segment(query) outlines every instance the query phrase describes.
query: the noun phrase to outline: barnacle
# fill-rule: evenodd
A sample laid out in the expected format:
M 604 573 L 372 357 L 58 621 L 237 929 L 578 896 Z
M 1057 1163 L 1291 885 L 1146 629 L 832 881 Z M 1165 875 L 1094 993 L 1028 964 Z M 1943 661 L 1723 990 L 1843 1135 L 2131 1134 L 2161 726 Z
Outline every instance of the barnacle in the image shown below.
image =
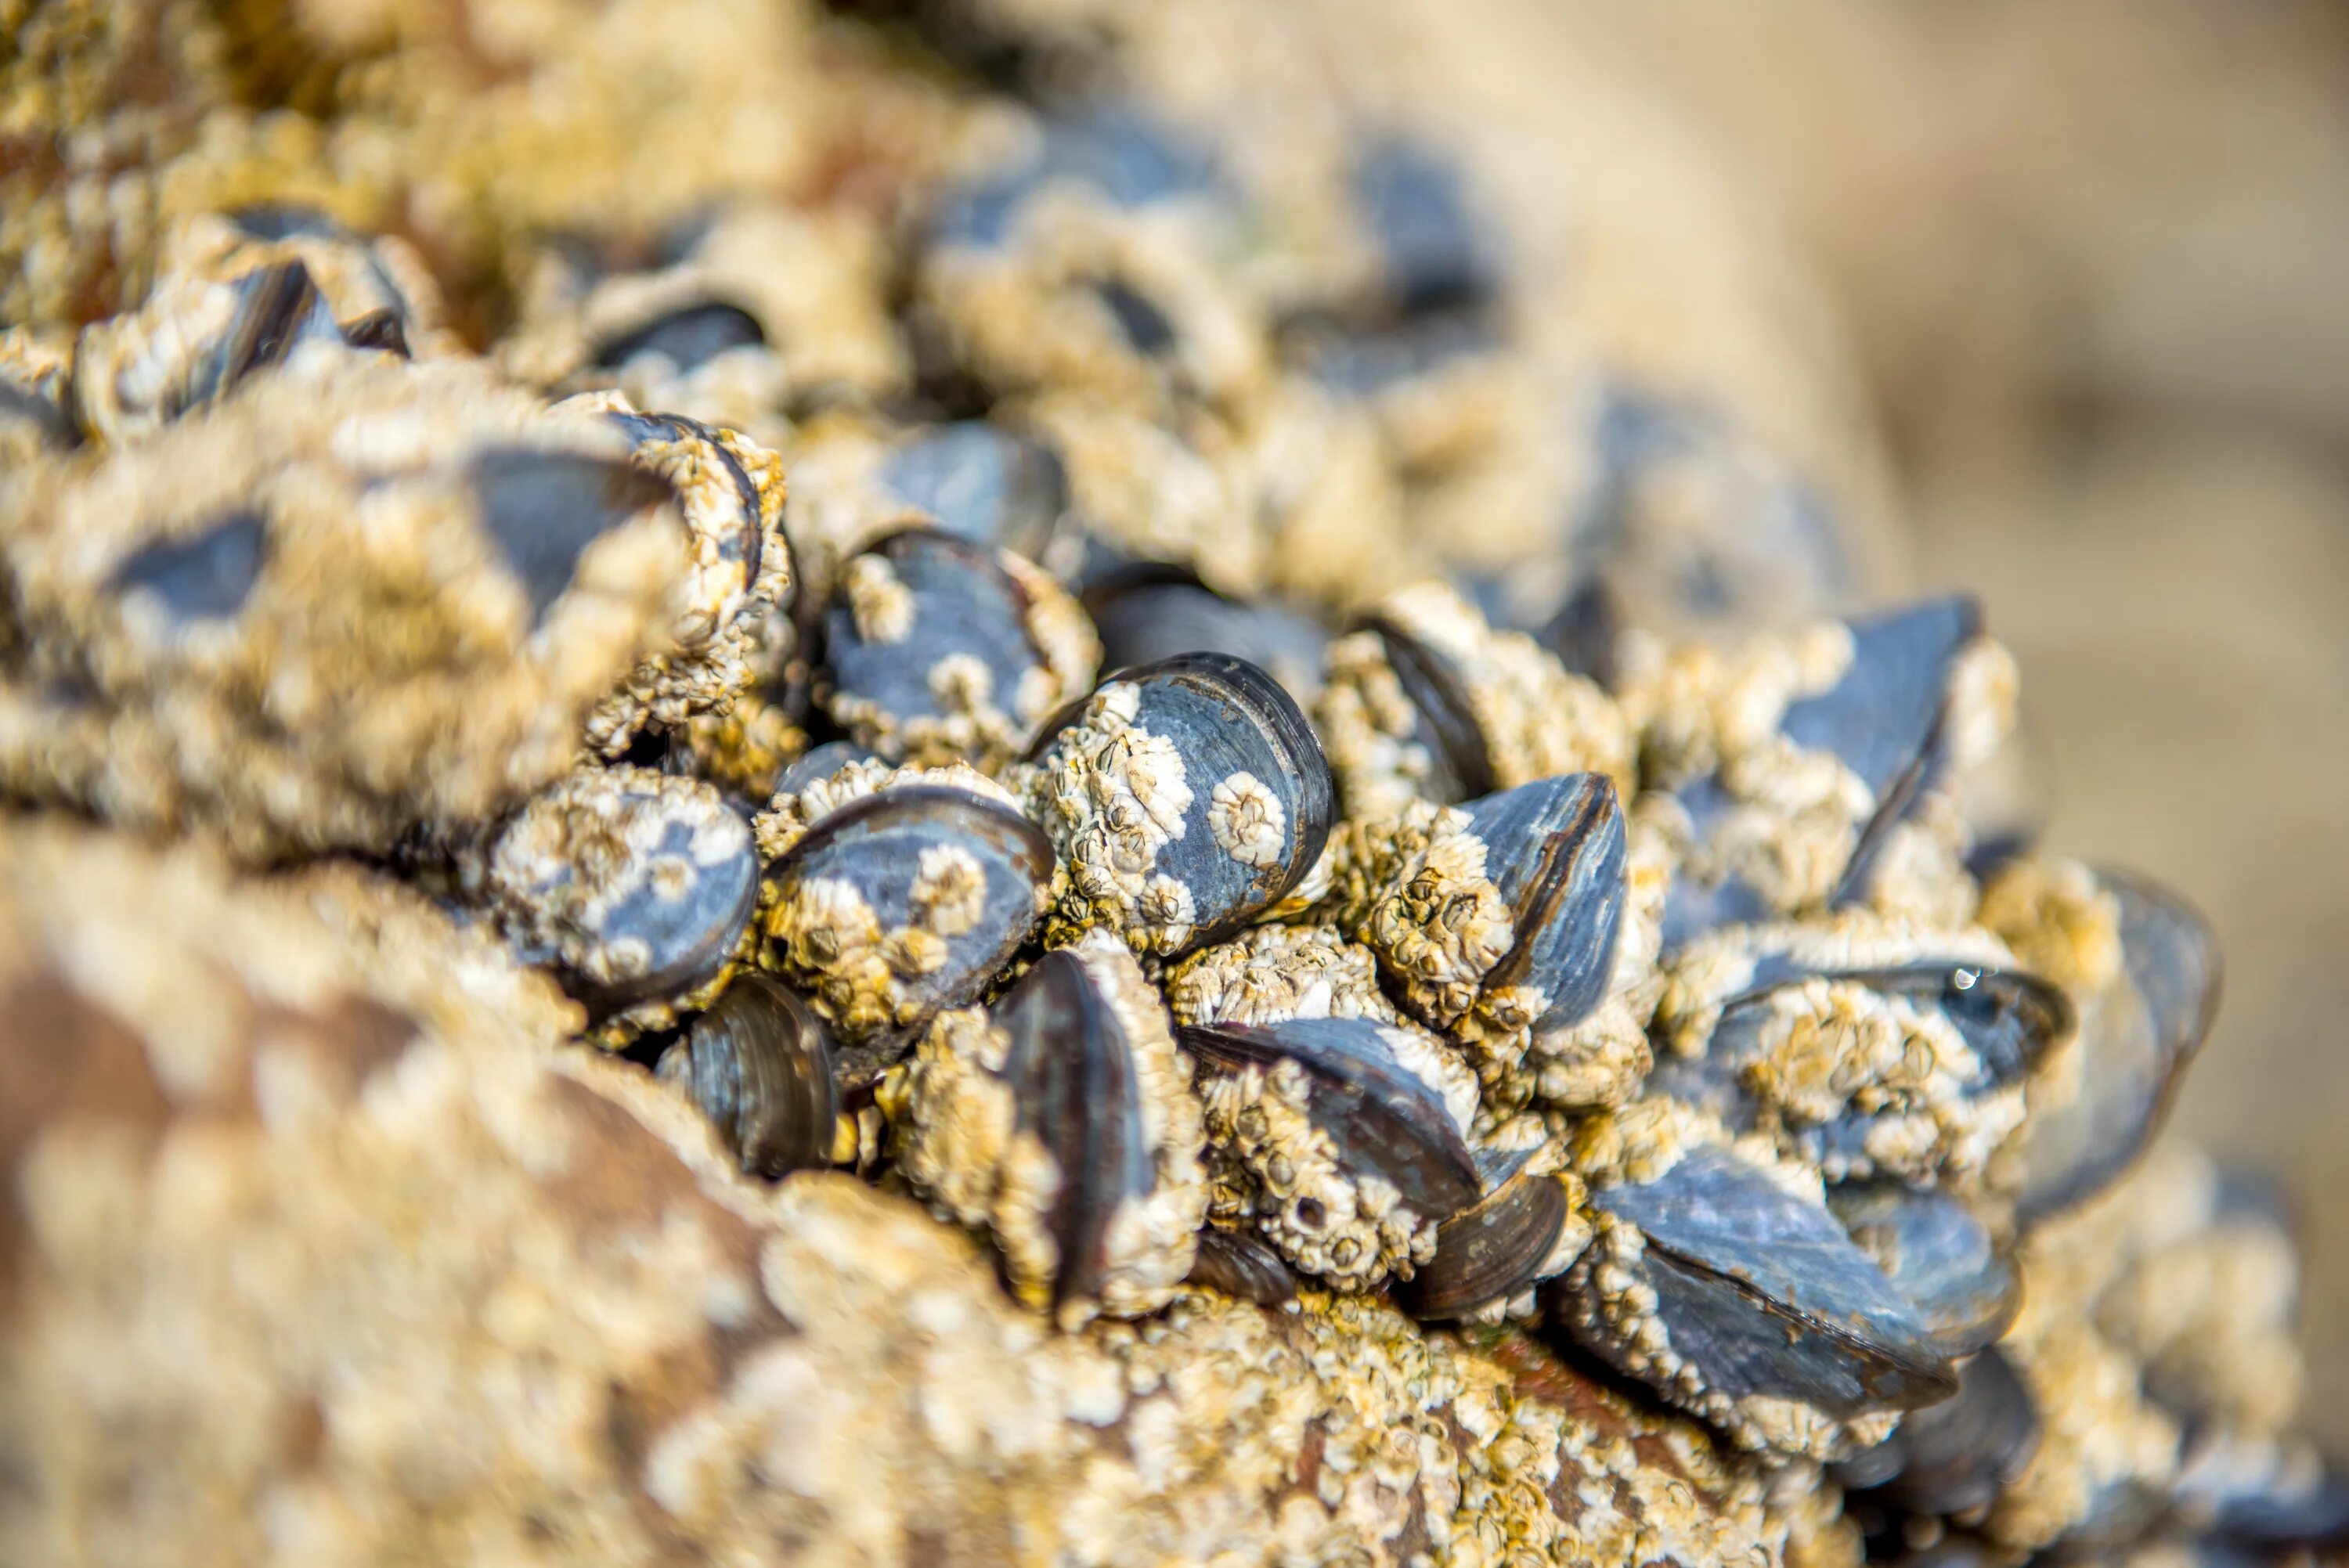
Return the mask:
M 481 1 L 449 7 L 35 5 L 0 60 L 0 151 L 56 145 L 0 180 L 0 1172 L 22 1202 L 0 1221 L 0 1450 L 28 1506 L 0 1511 L 0 1557 L 285 1554 L 616 1560 L 1834 1563 L 1946 1540 L 2008 1560 L 2186 1541 L 2268 1552 L 2349 1534 L 2349 1492 L 2299 1439 L 2286 1228 L 2189 1156 L 2145 1154 L 2216 1006 L 2216 945 L 2174 896 L 1995 829 L 1973 791 L 2013 726 L 2017 669 L 1961 597 L 1854 614 L 1853 521 L 1729 413 L 1541 328 L 1553 304 L 1486 170 L 1372 101 L 1249 77 L 1301 57 L 1262 10 L 955 0 L 908 6 Z

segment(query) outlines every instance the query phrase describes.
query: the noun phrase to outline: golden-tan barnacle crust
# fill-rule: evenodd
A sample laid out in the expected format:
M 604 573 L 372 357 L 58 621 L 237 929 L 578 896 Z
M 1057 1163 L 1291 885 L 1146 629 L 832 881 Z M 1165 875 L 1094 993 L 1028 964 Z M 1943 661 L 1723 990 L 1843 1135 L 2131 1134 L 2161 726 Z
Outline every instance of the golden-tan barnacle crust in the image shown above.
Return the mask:
M 19 325 L 0 330 L 0 477 L 43 456 L 72 445 L 78 435 L 70 407 L 71 337 L 60 332 L 42 332 Z
M 2092 996 L 2112 984 L 2122 970 L 2118 903 L 2085 863 L 2060 857 L 2033 855 L 2020 858 L 2004 866 L 1984 885 L 1978 917 L 1982 924 L 1997 934 L 2026 967 L 2078 996 Z
M 892 788 L 914 785 L 935 785 L 958 789 L 997 804 L 1018 810 L 1017 800 L 1003 785 L 960 763 L 934 768 L 892 764 L 876 757 L 848 759 L 832 772 L 794 788 L 777 789 L 765 808 L 753 819 L 752 829 L 761 860 L 770 862 L 781 859 L 815 822 L 843 805 Z
M 598 271 L 562 247 L 542 247 L 523 263 L 519 323 L 496 347 L 502 366 L 532 385 L 574 390 L 615 387 L 637 403 L 779 439 L 786 411 L 812 398 L 846 397 L 865 403 L 902 390 L 909 371 L 906 350 L 891 319 L 886 297 L 890 263 L 880 228 L 869 213 L 840 207 L 816 211 L 775 202 L 731 203 L 709 219 L 681 258 L 650 269 Z M 739 313 L 749 320 L 722 337 L 728 347 L 687 364 L 660 345 L 659 325 L 696 311 Z
M 1924 931 L 1850 911 L 1813 923 L 1762 928 L 1730 928 L 1698 938 L 1668 959 L 1651 1028 L 1654 1039 L 1682 1056 L 1702 1057 L 1728 1004 L 1753 992 L 1760 954 L 1784 959 L 1810 977 L 1770 985 L 1757 1005 L 1764 1011 L 1752 1039 L 1742 1043 L 1733 1070 L 1758 1105 L 1757 1130 L 1788 1138 L 1855 1111 L 1869 1119 L 1862 1150 L 1839 1149 L 1826 1155 L 1831 1179 L 1880 1173 L 1966 1181 L 1978 1175 L 2024 1119 L 2027 1077 L 2018 1072 L 2002 1082 L 1945 1011 L 1913 997 L 1831 972 L 1884 970 L 1924 960 L 2004 972 L 2018 967 L 2012 951 L 1979 926 L 1953 932 Z
M 498 833 L 471 881 L 510 943 L 529 961 L 554 964 L 583 994 L 627 1001 L 688 990 L 709 978 L 739 947 L 756 900 L 757 869 L 749 828 L 712 785 L 626 765 L 582 769 L 533 798 Z
M 1002 244 L 947 243 L 923 256 L 916 278 L 916 307 L 935 325 L 957 363 L 999 394 L 1014 396 L 1049 388 L 1157 418 L 1193 399 L 1227 407 L 1252 391 L 1269 369 L 1268 334 L 1248 298 L 1219 277 L 1199 241 L 1197 213 L 1181 201 L 1143 210 L 1112 208 L 1071 187 L 1046 190 L 1024 204 Z
M 1172 738 L 1153 733 L 1136 724 L 1140 692 L 1133 682 L 1111 681 L 1093 693 L 1076 718 L 1053 738 L 1054 764 L 1023 770 L 1012 783 L 1028 815 L 1045 824 L 1059 849 L 1067 883 L 1047 924 L 1047 941 L 1067 941 L 1095 924 L 1130 932 L 1152 952 L 1176 952 L 1190 940 L 1195 912 L 1188 887 L 1156 869 L 1161 850 L 1182 834 L 1194 793 L 1183 756 Z
M 1992 1541 L 2012 1550 L 2035 1550 L 2073 1532 L 2092 1540 L 2112 1532 L 2115 1520 L 2137 1521 L 2189 1470 L 2199 1451 L 2280 1449 L 2289 1457 L 2307 1382 L 2292 1326 L 2298 1309 L 2298 1270 L 2289 1238 L 2266 1214 L 2230 1211 L 2213 1162 L 2190 1146 L 2172 1141 L 2158 1148 L 2119 1186 L 2032 1232 L 2020 1255 L 2025 1279 L 2023 1309 L 2000 1348 L 2023 1375 L 2042 1414 L 2044 1439 L 2027 1468 L 1999 1499 L 1986 1527 Z
M 1341 1290 L 1367 1290 L 1391 1275 L 1405 1278 L 1433 1255 L 1439 1216 L 1418 1212 L 1392 1181 L 1347 1160 L 1336 1136 L 1313 1121 L 1315 1079 L 1299 1061 L 1285 1057 L 1268 1067 L 1252 1065 L 1234 1072 L 1201 1073 L 1197 1088 L 1205 1116 L 1213 1215 L 1220 1223 L 1252 1224 L 1298 1268 Z M 1404 1023 L 1381 1025 L 1381 1035 L 1402 1066 L 1427 1084 L 1464 1137 L 1477 1109 L 1475 1080 L 1444 1043 Z
M 1229 438 L 1215 421 L 1200 417 L 1178 430 L 1092 397 L 1052 391 L 1009 404 L 1003 417 L 1013 428 L 1031 432 L 1060 455 L 1065 466 L 1074 520 L 1082 531 L 1123 555 L 1187 564 L 1208 587 L 1243 600 L 1264 592 L 1270 570 L 1267 543 L 1234 472 L 1214 461 L 1186 436 L 1220 444 Z
M 1410 580 L 1423 564 L 1425 548 L 1407 526 L 1402 489 L 1372 422 L 1362 412 L 1344 406 L 1300 376 L 1275 377 L 1244 413 L 1225 466 L 1237 475 L 1235 487 L 1270 524 L 1266 583 L 1270 589 L 1346 614 L 1367 606 Z
M 631 473 L 618 432 L 545 415 L 534 398 L 502 388 L 462 360 L 409 366 L 380 356 L 345 356 L 255 379 L 227 403 L 88 464 L 42 466 L 1 502 L 0 540 L 29 653 L 0 685 L 0 776 L 18 797 L 68 802 L 147 833 L 211 830 L 252 860 L 333 847 L 385 849 L 411 826 L 488 820 L 572 766 L 587 714 L 635 668 L 667 649 L 683 607 L 687 533 L 666 485 Z M 525 501 L 538 468 L 569 473 L 594 500 L 563 553 L 514 558 L 483 508 L 483 473 L 512 475 Z
M 589 747 L 607 757 L 620 756 L 636 734 L 647 727 L 678 729 L 698 714 L 723 712 L 753 685 L 768 608 L 784 604 L 792 585 L 792 556 L 781 525 L 787 491 L 782 463 L 775 453 L 734 432 L 659 414 L 645 416 L 617 392 L 583 393 L 554 406 L 555 415 L 611 423 L 630 438 L 634 464 L 671 486 L 688 532 L 688 566 L 670 649 L 647 659 L 589 716 L 585 735 Z
M 1451 674 L 1483 749 L 1477 766 L 1490 779 L 1478 794 L 1560 774 L 1591 771 L 1607 775 L 1627 797 L 1632 785 L 1633 734 L 1620 708 L 1594 683 L 1569 672 L 1524 634 L 1495 630 L 1449 584 L 1429 579 L 1401 589 L 1379 603 L 1374 615 L 1427 649 Z M 1348 817 L 1392 816 L 1413 798 L 1431 794 L 1437 775 L 1461 763 L 1429 755 L 1426 728 L 1375 631 L 1357 632 L 1330 645 L 1329 676 L 1315 716 Z
M 1326 927 L 1268 924 L 1256 927 L 1232 941 L 1203 948 L 1169 966 L 1163 978 L 1166 999 L 1178 1023 L 1275 1023 L 1300 1017 L 1368 1017 L 1389 1023 L 1398 1021 L 1395 1008 L 1378 987 L 1374 956 L 1368 950 Z
M 1159 1316 L 1062 1335 L 1005 1298 L 979 1249 L 906 1201 L 832 1174 L 745 1180 L 688 1099 L 639 1069 L 560 1047 L 572 1008 L 418 898 L 347 867 L 281 882 L 232 882 L 197 855 L 154 856 L 84 830 L 16 827 L 0 861 L 0 1058 L 11 1086 L 0 1161 L 16 1198 L 0 1279 L 0 1444 L 36 1485 L 0 1516 L 0 1557 L 43 1563 L 80 1545 L 122 1561 L 241 1563 L 285 1550 L 433 1558 L 487 1549 L 551 1565 L 759 1559 L 788 1541 L 797 1560 L 997 1563 L 1042 1551 L 1094 1562 L 1510 1562 L 1512 1553 L 1595 1563 L 1782 1562 L 1797 1506 L 1687 1422 L 1626 1402 L 1509 1331 L 1431 1335 L 1381 1304 L 1309 1292 L 1293 1314 L 1186 1292 Z
M 1190 1270 L 1209 1194 L 1200 1162 L 1201 1121 L 1188 1061 L 1175 1047 L 1162 1002 L 1122 942 L 1096 932 L 1068 949 L 1111 1017 L 1110 1037 L 1097 1044 L 1061 1037 L 1014 1040 L 1023 1025 L 1010 998 L 993 1014 L 971 1007 L 940 1015 L 911 1057 L 885 1077 L 876 1094 L 892 1124 L 891 1149 L 896 1170 L 944 1216 L 990 1232 L 1015 1295 L 1071 1330 L 1098 1315 L 1138 1316 L 1165 1305 Z M 1148 1177 L 1141 1191 L 1104 1191 L 1089 1202 L 1074 1190 L 1114 1181 L 1118 1172 L 1082 1168 L 1087 1141 L 1052 1124 L 1055 1097 L 1040 1094 L 1038 1052 L 1077 1057 L 1090 1049 L 1125 1052 L 1133 1105 L 1096 1105 L 1096 1113 L 1132 1118 Z M 1102 1203 L 1111 1205 L 1100 1231 L 1098 1259 L 1062 1257 L 1054 1216 L 1062 1206 Z M 1071 1293 L 1063 1277 L 1081 1269 L 1092 1288 Z M 1074 1082 L 1096 1091 L 1107 1087 L 1081 1076 Z
M 342 352 L 343 342 L 307 276 L 216 272 L 200 268 L 163 273 L 137 308 L 85 325 L 76 340 L 71 390 L 73 417 L 81 430 L 95 441 L 117 443 L 144 435 L 230 391 L 243 370 L 236 344 L 258 356 L 254 367 L 264 374 L 285 358 Z M 274 327 L 257 324 L 272 311 L 281 318 Z
M 1482 981 L 1516 941 L 1510 909 L 1485 870 L 1487 849 L 1464 811 L 1413 798 L 1393 817 L 1347 821 L 1332 837 L 1342 848 L 1330 898 L 1339 928 L 1351 933 L 1376 954 L 1407 1006 L 1435 1028 L 1450 1029 L 1473 1008 Z
M 739 695 L 731 707 L 723 712 L 693 714 L 669 738 L 671 745 L 681 749 L 694 776 L 707 779 L 740 799 L 754 802 L 770 800 L 788 766 L 809 749 L 808 733 L 781 707 L 754 690 Z

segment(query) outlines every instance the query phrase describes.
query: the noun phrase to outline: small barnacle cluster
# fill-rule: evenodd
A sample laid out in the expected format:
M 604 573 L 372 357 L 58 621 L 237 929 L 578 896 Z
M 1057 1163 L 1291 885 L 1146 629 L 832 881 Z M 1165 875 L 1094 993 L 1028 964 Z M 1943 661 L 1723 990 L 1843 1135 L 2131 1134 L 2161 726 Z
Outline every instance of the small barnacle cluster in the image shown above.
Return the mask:
M 123 310 L 0 340 L 0 789 L 150 837 L 204 836 L 254 867 L 345 854 L 419 887 L 570 997 L 576 1045 L 630 1062 L 763 1181 L 837 1166 L 985 1243 L 1009 1295 L 1069 1340 L 1136 1347 L 1234 1301 L 1424 1368 L 1484 1346 L 1569 1404 L 1488 1410 L 1487 1492 L 1581 1452 L 1620 1424 L 1795 1498 L 1810 1550 L 2109 1551 L 2156 1539 L 2280 1551 L 2349 1530 L 2341 1487 L 2288 1433 L 2290 1249 L 2206 1172 L 2135 1167 L 2209 1024 L 2219 976 L 2209 932 L 2170 895 L 1987 829 L 1969 795 L 2013 726 L 2015 667 L 1961 596 L 1852 614 L 1844 525 L 1722 421 L 1524 342 L 1516 283 L 1467 174 L 1431 141 L 1365 117 L 1306 161 L 1314 200 L 1284 205 L 1249 161 L 1130 96 L 1009 95 L 950 67 L 970 38 L 1040 25 L 1006 5 L 938 32 L 922 87 L 847 22 L 824 178 L 718 180 L 688 212 L 591 176 L 495 115 L 432 99 L 399 53 L 347 78 L 449 146 L 483 125 L 578 192 L 569 223 L 471 236 L 502 268 L 504 332 L 470 343 L 416 245 L 288 202 L 217 204 L 171 225 Z M 1552 1501 L 1475 1503 L 1457 1487 L 1443 1508 L 1506 1519 L 1508 1541 L 1629 1560 L 1656 1543 L 1535 1530 Z M 1421 1500 L 1418 1528 L 1462 1562 L 1488 1543 Z M 432 171 L 484 208 L 504 186 L 453 155 Z M 1326 1491 L 1360 1459 L 1321 1410 Z M 1625 1439 L 1609 1473 L 1653 1480 Z

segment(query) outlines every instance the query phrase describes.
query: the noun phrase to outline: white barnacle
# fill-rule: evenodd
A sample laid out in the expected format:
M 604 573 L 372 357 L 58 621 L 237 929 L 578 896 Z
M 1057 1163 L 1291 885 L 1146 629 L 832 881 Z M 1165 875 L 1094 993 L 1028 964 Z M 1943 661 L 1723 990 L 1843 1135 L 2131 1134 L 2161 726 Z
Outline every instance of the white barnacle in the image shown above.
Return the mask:
M 894 645 L 904 641 L 913 630 L 915 598 L 885 558 L 868 553 L 851 561 L 843 575 L 843 584 L 858 637 L 867 644 Z
M 1268 868 L 1279 862 L 1286 839 L 1286 813 L 1271 789 L 1247 771 L 1236 771 L 1213 786 L 1207 819 L 1217 846 L 1230 858 L 1251 867 Z
M 929 670 L 926 682 L 931 696 L 942 713 L 978 714 L 990 708 L 994 691 L 994 676 L 984 662 L 972 654 L 957 652 L 939 658 Z
M 916 923 L 937 935 L 949 938 L 965 934 L 977 924 L 984 910 L 986 889 L 985 870 L 969 850 L 958 844 L 941 844 L 922 850 L 909 897 Z

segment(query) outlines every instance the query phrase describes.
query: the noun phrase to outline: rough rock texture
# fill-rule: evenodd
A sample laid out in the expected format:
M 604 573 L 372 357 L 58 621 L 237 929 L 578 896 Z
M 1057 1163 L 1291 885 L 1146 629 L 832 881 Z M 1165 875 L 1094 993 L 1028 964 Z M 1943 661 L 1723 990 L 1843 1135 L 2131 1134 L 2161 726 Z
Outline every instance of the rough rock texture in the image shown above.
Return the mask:
M 12 1200 L 0 1212 L 0 1561 L 143 1563 L 384 1561 L 944 1563 L 1777 1561 L 1797 1521 L 1767 1504 L 1764 1481 L 1682 1423 L 1635 1411 L 1514 1335 L 1424 1335 L 1384 1306 L 1312 1295 L 1281 1314 L 1194 1292 L 1159 1319 L 1062 1337 L 1006 1300 L 973 1242 L 847 1177 L 802 1174 L 772 1187 L 738 1178 L 701 1117 L 647 1073 L 558 1043 L 577 1021 L 569 1003 L 411 895 L 348 868 L 243 883 L 193 852 L 162 855 L 78 828 L 9 826 L 0 841 L 0 1159 Z

